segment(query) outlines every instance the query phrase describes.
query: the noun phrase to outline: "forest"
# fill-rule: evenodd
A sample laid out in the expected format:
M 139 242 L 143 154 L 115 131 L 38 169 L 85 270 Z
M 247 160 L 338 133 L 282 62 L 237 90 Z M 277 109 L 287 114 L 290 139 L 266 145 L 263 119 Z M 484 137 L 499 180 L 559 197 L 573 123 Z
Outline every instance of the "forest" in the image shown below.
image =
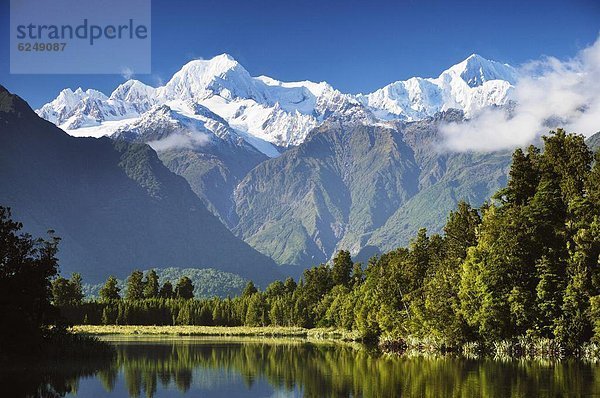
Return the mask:
M 477 209 L 463 201 L 450 213 L 441 234 L 430 234 L 424 229 L 420 229 L 409 245 L 370 259 L 367 264 L 354 263 L 348 251 L 339 251 L 330 264 L 321 264 L 305 270 L 300 280 L 275 281 L 261 291 L 250 281 L 239 297 L 227 298 L 193 299 L 193 284 L 186 278 L 159 285 L 156 273 L 135 271 L 128 277 L 126 290 L 121 293 L 114 277 L 110 277 L 100 292 L 100 298 L 86 301 L 81 293 L 81 277 L 76 274 L 69 279 L 55 278 L 52 283 L 53 300 L 67 320 L 76 324 L 155 325 L 187 325 L 332 327 L 357 331 L 364 340 L 389 340 L 426 339 L 444 347 L 458 347 L 470 342 L 487 344 L 521 337 L 548 339 L 568 352 L 577 352 L 583 343 L 600 339 L 600 155 L 592 153 L 581 136 L 558 129 L 543 138 L 543 148 L 532 146 L 514 151 L 507 186 Z

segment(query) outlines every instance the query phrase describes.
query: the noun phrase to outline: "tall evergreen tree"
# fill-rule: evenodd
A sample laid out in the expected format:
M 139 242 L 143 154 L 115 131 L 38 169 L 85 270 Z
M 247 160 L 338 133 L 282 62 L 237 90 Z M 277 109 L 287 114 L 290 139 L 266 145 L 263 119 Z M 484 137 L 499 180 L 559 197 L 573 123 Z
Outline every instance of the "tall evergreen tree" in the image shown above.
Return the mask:
M 355 263 L 354 263 L 352 272 L 351 283 L 352 287 L 356 288 L 357 287 L 364 282 L 365 275 L 362 266 L 363 265 L 359 262 Z
M 520 148 L 515 150 L 512 157 L 512 161 L 507 188 L 500 191 L 497 196 L 501 197 L 504 196 L 509 203 L 518 206 L 525 205 L 534 194 L 539 180 L 538 168 L 538 163 L 539 150 L 531 145 L 526 155 Z
M 153 269 L 147 273 L 144 283 L 144 298 L 157 298 L 159 295 L 159 279 L 156 271 Z
M 415 290 L 421 287 L 430 264 L 430 240 L 427 235 L 427 231 L 425 228 L 421 228 L 418 232 L 416 238 L 410 243 L 410 250 L 409 261 L 406 266 L 407 268 L 410 291 Z
M 175 289 L 175 293 L 178 298 L 186 299 L 192 299 L 194 296 L 194 287 L 192 282 L 189 277 L 183 276 L 178 282 Z
M 340 250 L 336 255 L 333 260 L 333 264 L 331 274 L 333 281 L 334 285 L 338 285 L 349 286 L 350 284 L 351 273 L 353 268 L 353 262 L 350 255 L 350 251 Z
M 481 222 L 481 218 L 477 210 L 472 208 L 467 202 L 460 201 L 457 206 L 457 210 L 451 211 L 443 230 L 444 232 L 444 254 L 456 260 L 461 260 L 465 258 L 468 247 L 475 246 L 477 241 L 476 231 Z
M 583 136 L 574 134 L 568 134 L 562 129 L 557 129 L 556 132 L 544 137 L 544 154 L 545 166 L 553 169 L 555 173 L 559 175 L 561 188 L 566 203 L 569 203 L 571 200 L 582 196 L 586 180 L 592 164 L 593 155 L 587 146 Z
M 106 282 L 99 292 L 101 300 L 106 302 L 114 300 L 120 300 L 120 287 L 118 286 L 118 282 L 116 278 L 112 275 L 108 277 Z
M 70 281 L 72 287 L 73 293 L 72 291 L 73 297 L 73 302 L 77 304 L 81 303 L 84 297 L 83 291 L 83 287 L 81 274 L 77 273 L 73 273 L 71 276 Z
M 167 280 L 167 282 L 166 280 L 161 288 L 160 287 L 159 296 L 162 298 L 168 299 L 174 297 L 174 293 L 173 286 L 171 282 Z
M 127 287 L 125 299 L 129 300 L 139 300 L 143 299 L 144 295 L 144 290 L 143 273 L 139 270 L 134 270 L 128 278 L 127 281 Z
M 285 280 L 284 285 L 284 286 L 286 293 L 290 295 L 293 294 L 297 287 L 297 284 L 293 278 L 289 277 Z
M 257 289 L 252 281 L 249 281 L 245 287 L 242 294 L 242 297 L 249 297 L 258 292 L 258 289 Z

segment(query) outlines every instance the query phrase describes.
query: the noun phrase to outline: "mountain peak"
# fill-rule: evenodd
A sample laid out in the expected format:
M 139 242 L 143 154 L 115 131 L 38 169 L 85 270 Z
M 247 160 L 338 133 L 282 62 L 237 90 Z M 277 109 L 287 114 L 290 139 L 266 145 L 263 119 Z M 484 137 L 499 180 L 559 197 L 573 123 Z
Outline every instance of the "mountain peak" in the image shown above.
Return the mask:
M 483 62 L 481 61 L 487 62 L 491 62 L 480 55 L 476 53 L 472 53 L 472 54 L 468 56 L 465 60 L 466 61 L 472 61 Z
M 153 95 L 156 89 L 153 87 L 149 86 L 138 80 L 132 79 L 120 85 L 110 94 L 110 99 L 114 99 L 132 102 L 148 101 Z
M 227 71 L 238 67 L 243 68 L 233 57 L 228 54 L 224 53 L 207 60 L 205 59 L 195 59 L 188 62 L 181 68 L 180 72 L 197 73 L 199 72 L 203 74 L 209 72 L 215 75 L 227 72 Z
M 163 95 L 167 98 L 174 98 L 185 99 L 202 98 L 214 94 L 218 94 L 225 97 L 236 96 L 247 97 L 250 93 L 254 94 L 252 79 L 248 72 L 234 58 L 227 54 L 222 54 L 207 60 L 192 60 L 182 67 L 161 90 Z
M 494 80 L 504 80 L 514 85 L 517 78 L 516 70 L 510 65 L 486 59 L 478 54 L 474 53 L 461 62 L 451 67 L 441 74 L 453 73 L 458 75 L 471 87 L 475 87 L 480 86 L 487 81 Z
M 225 61 L 223 60 L 237 62 L 231 55 L 226 53 L 222 53 L 212 58 L 211 60 L 214 60 Z

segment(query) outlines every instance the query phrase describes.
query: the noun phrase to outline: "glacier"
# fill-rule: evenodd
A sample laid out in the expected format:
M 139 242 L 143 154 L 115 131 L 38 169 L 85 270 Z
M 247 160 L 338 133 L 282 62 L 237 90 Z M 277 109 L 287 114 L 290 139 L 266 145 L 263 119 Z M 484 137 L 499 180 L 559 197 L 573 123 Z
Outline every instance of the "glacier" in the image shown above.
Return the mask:
M 468 117 L 473 117 L 484 108 L 504 105 L 509 101 L 518 76 L 516 69 L 506 64 L 489 60 L 475 54 L 444 71 L 436 78 L 413 77 L 407 80 L 394 82 L 369 94 L 349 94 L 340 92 L 325 82 L 284 82 L 265 76 L 252 77 L 244 67 L 228 54 L 222 54 L 208 60 L 194 60 L 187 63 L 163 86 L 152 87 L 137 80 L 129 80 L 119 86 L 108 96 L 97 90 L 65 89 L 52 101 L 42 106 L 36 113 L 74 136 L 112 136 L 126 130 L 130 134 L 159 128 L 162 123 L 178 123 L 178 131 L 189 130 L 184 135 L 201 134 L 223 140 L 243 141 L 270 157 L 277 157 L 283 149 L 301 144 L 313 129 L 329 118 L 349 118 L 372 124 L 394 120 L 409 121 L 420 120 L 449 109 L 459 109 Z

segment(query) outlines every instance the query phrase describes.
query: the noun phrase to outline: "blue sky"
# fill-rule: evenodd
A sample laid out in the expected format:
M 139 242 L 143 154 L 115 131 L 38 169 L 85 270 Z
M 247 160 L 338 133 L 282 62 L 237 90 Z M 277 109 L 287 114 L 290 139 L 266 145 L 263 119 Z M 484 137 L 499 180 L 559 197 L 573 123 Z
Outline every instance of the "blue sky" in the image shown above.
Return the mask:
M 152 74 L 134 77 L 154 86 L 166 80 L 186 62 L 195 58 L 208 58 L 224 52 L 231 54 L 253 75 L 266 75 L 285 81 L 302 80 L 327 81 L 343 92 L 370 92 L 391 82 L 414 76 L 437 76 L 442 70 L 476 52 L 485 57 L 516 65 L 546 55 L 567 58 L 594 42 L 600 32 L 600 2 L 596 0 L 544 1 L 388 1 L 304 1 L 152 0 Z M 95 88 L 108 94 L 125 79 L 119 75 L 9 75 L 9 0 L 0 0 L 0 83 L 20 95 L 35 108 L 52 99 L 64 87 Z

